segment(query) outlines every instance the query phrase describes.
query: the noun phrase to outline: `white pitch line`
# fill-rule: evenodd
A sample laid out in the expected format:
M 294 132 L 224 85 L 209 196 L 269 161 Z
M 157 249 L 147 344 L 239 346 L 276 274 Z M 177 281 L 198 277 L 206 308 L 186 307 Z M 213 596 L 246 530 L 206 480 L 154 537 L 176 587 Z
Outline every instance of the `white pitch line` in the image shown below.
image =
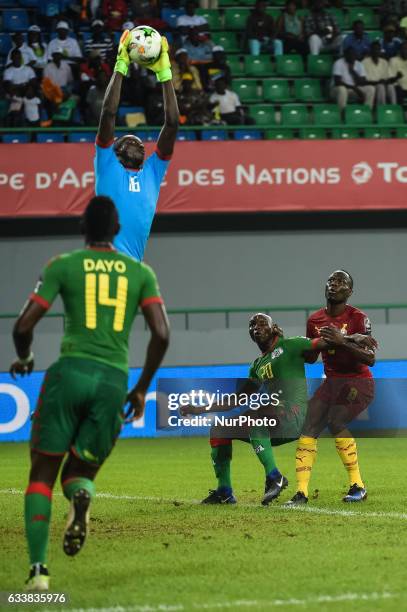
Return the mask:
M 327 604 L 343 602 L 370 601 L 378 601 L 397 597 L 397 594 L 386 592 L 381 593 L 373 592 L 371 593 L 344 593 L 337 595 L 322 595 L 300 599 L 296 598 L 263 600 L 237 600 L 233 601 L 183 604 L 159 604 L 155 605 L 143 604 L 127 606 L 119 606 L 100 608 L 76 608 L 65 610 L 65 612 L 180 612 L 190 610 L 204 610 L 228 608 L 230 609 L 245 608 L 267 608 L 287 606 L 314 606 L 320 604 Z
M 350 516 L 354 517 L 367 518 L 394 519 L 403 521 L 407 521 L 407 513 L 393 512 L 370 511 L 342 510 L 309 506 L 303 506 L 285 507 L 282 505 L 271 505 L 267 508 L 263 508 L 258 504 L 239 503 L 237 507 L 252 508 L 256 508 L 264 512 L 269 511 L 296 512 L 347 517 Z M 200 505 L 200 500 L 196 499 L 167 498 L 161 497 L 145 496 L 120 495 L 103 492 L 98 492 L 96 497 L 107 499 L 116 500 L 161 502 L 168 503 L 177 503 L 193 505 Z M 22 495 L 24 491 L 17 489 L 11 488 L 9 489 L 0 489 L 0 494 L 7 495 Z M 62 497 L 62 493 L 54 493 L 54 495 Z

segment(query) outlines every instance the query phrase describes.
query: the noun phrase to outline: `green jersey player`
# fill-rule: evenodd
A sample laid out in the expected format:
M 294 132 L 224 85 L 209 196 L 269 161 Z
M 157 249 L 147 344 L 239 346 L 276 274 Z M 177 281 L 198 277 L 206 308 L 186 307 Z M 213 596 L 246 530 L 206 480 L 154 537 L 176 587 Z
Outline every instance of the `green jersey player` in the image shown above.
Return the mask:
M 31 565 L 27 589 L 46 590 L 49 586 L 49 575 L 46 563 L 52 492 L 61 465 L 66 455 L 61 474 L 63 493 L 71 503 L 68 521 L 63 540 L 65 554 L 74 555 L 81 549 L 86 537 L 90 503 L 95 492 L 94 479 L 101 466 L 112 450 L 124 421 L 124 405 L 129 402 L 128 421 L 140 418 L 143 414 L 147 389 L 165 353 L 168 343 L 168 322 L 154 272 L 146 265 L 115 251 L 111 243 L 119 229 L 118 216 L 112 200 L 101 195 L 91 200 L 84 214 L 83 224 L 87 247 L 52 259 L 45 268 L 41 279 L 15 324 L 13 334 L 17 357 L 10 367 L 11 375 L 31 373 L 35 364 L 31 348 L 33 329 L 58 295 L 62 298 L 65 314 L 65 331 L 62 341 L 60 358 L 46 372 L 33 418 L 30 442 L 31 452 L 31 468 L 25 498 L 25 525 Z M 136 386 L 128 394 L 128 342 L 131 329 L 139 305 L 152 333 L 143 370 Z
M 250 365 L 249 379 L 239 390 L 235 403 L 229 402 L 225 405 L 213 404 L 211 408 L 188 406 L 181 410 L 182 414 L 201 414 L 231 410 L 241 405 L 241 398 L 252 397 L 254 393 L 266 393 L 270 399 L 274 393 L 274 401 L 255 411 L 249 410 L 242 415 L 254 419 L 271 417 L 276 419 L 277 425 L 263 425 L 213 426 L 210 433 L 211 455 L 219 487 L 202 501 L 209 504 L 236 503 L 231 484 L 230 467 L 232 455 L 232 439 L 239 439 L 250 442 L 265 471 L 266 481 L 262 504 L 267 505 L 279 496 L 281 492 L 288 484 L 287 478 L 281 474 L 276 465 L 272 446 L 298 439 L 307 411 L 307 391 L 304 364 L 307 352 L 329 347 L 327 342 L 321 338 L 311 339 L 304 337 L 284 338 L 281 330 L 268 314 L 258 313 L 251 317 L 249 324 L 249 335 L 259 348 L 262 354 Z

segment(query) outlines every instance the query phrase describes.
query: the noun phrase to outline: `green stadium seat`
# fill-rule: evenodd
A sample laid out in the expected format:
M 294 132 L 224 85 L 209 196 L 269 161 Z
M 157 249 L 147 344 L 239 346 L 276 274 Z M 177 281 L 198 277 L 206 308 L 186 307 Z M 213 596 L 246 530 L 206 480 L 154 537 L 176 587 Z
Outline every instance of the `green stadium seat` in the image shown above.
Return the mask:
M 240 99 L 243 104 L 254 102 L 259 102 L 262 100 L 262 96 L 258 93 L 257 82 L 253 80 L 243 79 L 235 79 L 232 83 L 232 89 L 236 92 Z
M 216 9 L 202 9 L 198 8 L 196 11 L 196 14 L 202 16 L 207 20 L 209 27 L 211 31 L 218 30 L 223 30 L 223 25 L 222 20 L 219 11 Z
M 357 7 L 349 9 L 349 24 L 351 28 L 353 23 L 353 22 L 357 20 L 362 20 L 366 29 L 371 29 L 379 27 L 379 21 L 378 17 L 371 8 Z
M 363 3 L 365 6 L 378 7 L 382 5 L 382 0 L 363 0 Z
M 292 129 L 277 127 L 278 128 L 266 130 L 264 135 L 265 139 L 270 140 L 285 140 L 294 138 L 294 133 Z
M 276 124 L 275 113 L 273 105 L 253 105 L 249 107 L 249 116 L 255 120 L 256 125 L 260 126 Z
M 311 127 L 307 128 L 302 128 L 299 133 L 301 139 L 309 140 L 318 139 L 326 139 L 326 130 L 322 128 L 316 127 Z
M 219 0 L 218 5 L 219 3 L 219 7 L 233 6 L 236 4 L 236 0 Z
M 237 36 L 235 32 L 226 32 L 212 32 L 212 40 L 215 45 L 219 45 L 223 46 L 226 53 L 231 53 L 240 52 L 240 47 L 238 41 Z
M 254 8 L 254 7 L 256 0 L 241 0 L 238 2 L 235 0 L 233 3 L 233 5 L 237 5 L 248 6 Z
M 315 125 L 320 126 L 332 126 L 337 125 L 342 123 L 341 118 L 340 110 L 338 106 L 333 104 L 329 104 L 327 105 L 318 105 L 314 107 L 314 121 Z
M 363 130 L 365 138 L 374 139 L 388 138 L 392 138 L 391 130 L 388 128 L 382 128 L 374 126 L 367 128 Z
M 343 11 L 342 9 L 334 8 L 330 8 L 327 12 L 333 16 L 336 20 L 340 29 L 343 30 L 347 27 L 348 23 L 347 16 Z
M 269 76 L 275 72 L 275 67 L 271 60 L 270 56 L 266 55 L 255 56 L 247 55 L 244 58 L 245 73 L 247 77 L 248 76 L 265 77 Z
M 270 7 L 266 9 L 266 13 L 269 15 L 276 21 L 278 20 L 282 13 L 282 12 L 281 8 L 276 8 Z
M 239 56 L 235 55 L 232 55 L 227 58 L 227 63 L 229 66 L 233 77 L 240 77 L 245 76 L 245 69 L 241 61 Z
M 288 81 L 284 79 L 268 79 L 263 81 L 263 97 L 265 101 L 269 101 L 277 103 L 280 102 L 287 102 L 293 100 L 290 90 Z
M 333 60 L 332 56 L 326 55 L 309 55 L 307 61 L 307 71 L 310 76 L 319 77 L 330 77 L 332 72 Z
M 281 76 L 285 76 L 291 78 L 305 75 L 304 74 L 304 68 L 303 61 L 301 55 L 281 55 L 276 57 L 276 72 Z
M 245 29 L 247 19 L 250 13 L 250 9 L 242 8 L 226 8 L 225 13 L 224 26 L 226 30 L 244 31 Z
M 281 107 L 281 122 L 283 126 L 292 127 L 309 124 L 310 120 L 307 108 L 307 106 L 305 105 L 288 104 Z
M 360 6 L 363 4 L 363 0 L 344 0 L 344 5 L 345 9 L 348 7 L 356 6 Z
M 398 127 L 396 130 L 396 137 L 399 138 L 407 138 L 407 125 L 404 127 Z
M 350 105 L 345 108 L 345 124 L 349 126 L 369 125 L 373 123 L 372 112 L 368 106 L 364 105 Z
M 310 103 L 323 101 L 324 99 L 321 92 L 321 84 L 319 80 L 311 79 L 299 79 L 294 81 L 295 91 L 295 98 L 302 102 L 310 102 Z
M 310 10 L 306 8 L 301 8 L 297 10 L 296 14 L 299 18 L 303 18 L 303 19 L 309 15 L 310 14 Z
M 336 128 L 332 130 L 332 137 L 335 139 L 354 139 L 359 138 L 359 130 L 355 128 L 351 128 L 344 127 L 340 128 Z
M 403 124 L 404 122 L 403 110 L 401 106 L 395 105 L 379 105 L 377 108 L 377 123 L 381 126 L 390 126 L 398 124 Z

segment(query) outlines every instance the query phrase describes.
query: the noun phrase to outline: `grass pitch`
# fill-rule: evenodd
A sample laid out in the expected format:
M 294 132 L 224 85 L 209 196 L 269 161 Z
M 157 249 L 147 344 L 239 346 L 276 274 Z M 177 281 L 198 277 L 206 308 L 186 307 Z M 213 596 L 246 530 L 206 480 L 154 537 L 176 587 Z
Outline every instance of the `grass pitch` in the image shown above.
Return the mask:
M 67 592 L 71 600 L 65 609 L 100 608 L 139 612 L 166 612 L 182 610 L 297 610 L 407 610 L 405 579 L 407 551 L 406 473 L 407 439 L 365 439 L 358 442 L 360 464 L 370 497 L 363 504 L 346 505 L 340 500 L 348 487 L 346 475 L 330 438 L 321 440 L 311 485 L 312 490 L 318 489 L 305 510 L 284 510 L 281 506 L 295 491 L 295 444 L 275 449 L 279 467 L 289 478 L 290 486 L 273 506 L 264 508 L 259 505 L 263 488 L 262 467 L 247 444 L 235 442 L 232 466 L 235 493 L 240 503 L 236 506 L 206 507 L 197 504 L 215 484 L 210 461 L 208 440 L 202 439 L 120 440 L 96 481 L 99 497 L 93 502 L 90 537 L 82 552 L 76 558 L 67 558 L 62 551 L 62 534 L 68 504 L 55 488 L 49 557 L 51 592 Z M 28 569 L 23 524 L 23 497 L 28 471 L 28 448 L 22 444 L 1 444 L 0 449 L 0 557 L 0 591 L 21 591 Z

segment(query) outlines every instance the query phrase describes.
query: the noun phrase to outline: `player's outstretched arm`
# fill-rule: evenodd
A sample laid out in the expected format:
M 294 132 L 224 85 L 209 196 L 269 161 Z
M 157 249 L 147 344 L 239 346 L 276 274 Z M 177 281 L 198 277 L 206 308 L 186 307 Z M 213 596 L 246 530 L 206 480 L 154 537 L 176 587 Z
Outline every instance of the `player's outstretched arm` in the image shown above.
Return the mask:
M 140 377 L 136 385 L 129 393 L 127 397 L 130 407 L 126 415 L 128 423 L 141 417 L 144 413 L 145 397 L 148 388 L 165 354 L 169 344 L 169 324 L 168 319 L 164 305 L 160 303 L 150 303 L 143 308 L 143 314 L 151 333 L 151 337 L 147 349 L 146 357 L 143 369 Z
M 375 349 L 370 347 L 357 344 L 353 338 L 349 339 L 345 336 L 336 328 L 332 326 L 321 328 L 320 332 L 321 336 L 321 341 L 327 343 L 328 347 L 333 347 L 338 346 L 342 347 L 361 363 L 372 367 L 375 362 Z M 321 348 L 320 350 L 325 350 Z
M 123 32 L 120 41 L 114 71 L 108 86 L 106 90 L 102 106 L 97 137 L 97 142 L 101 144 L 110 144 L 114 137 L 115 122 L 120 100 L 122 82 L 128 71 L 130 60 L 128 55 L 127 48 L 130 38 L 130 32 L 127 30 Z
M 31 346 L 33 339 L 33 329 L 48 309 L 35 302 L 29 300 L 20 314 L 13 328 L 13 339 L 17 355 L 17 359 L 10 365 L 10 374 L 14 379 L 17 373 L 23 376 L 32 372 L 34 365 L 34 357 L 31 351 Z

